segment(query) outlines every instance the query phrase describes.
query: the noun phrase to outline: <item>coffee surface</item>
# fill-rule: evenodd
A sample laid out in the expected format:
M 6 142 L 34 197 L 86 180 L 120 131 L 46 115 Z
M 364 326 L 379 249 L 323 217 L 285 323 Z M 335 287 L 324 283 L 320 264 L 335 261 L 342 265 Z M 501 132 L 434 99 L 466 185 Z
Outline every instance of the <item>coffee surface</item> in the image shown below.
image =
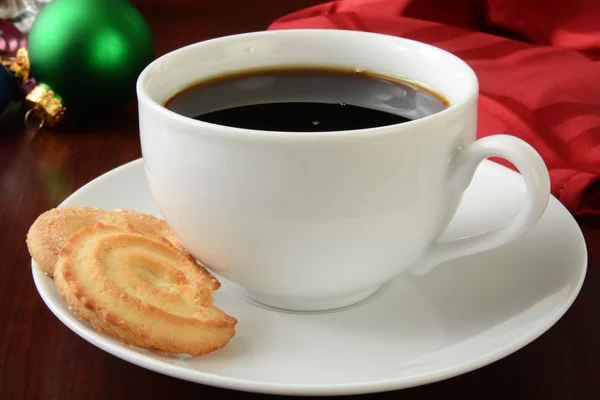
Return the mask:
M 310 67 L 286 67 L 245 71 L 223 75 L 194 84 L 171 97 L 164 105 L 169 109 L 182 115 L 206 122 L 233 127 L 257 130 L 299 132 L 340 131 L 371 128 L 401 123 L 431 115 L 447 108 L 449 104 L 443 97 L 414 83 L 357 69 L 341 69 Z

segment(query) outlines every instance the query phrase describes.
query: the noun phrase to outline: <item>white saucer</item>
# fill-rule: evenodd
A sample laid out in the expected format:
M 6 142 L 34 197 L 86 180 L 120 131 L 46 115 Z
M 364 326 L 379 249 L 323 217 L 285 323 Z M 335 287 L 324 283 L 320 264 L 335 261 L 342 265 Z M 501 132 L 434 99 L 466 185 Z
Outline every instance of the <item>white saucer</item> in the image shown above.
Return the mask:
M 568 310 L 583 284 L 587 262 L 586 248 L 580 229 L 569 213 L 556 199 L 552 198 L 548 210 L 538 225 L 528 234 L 510 246 L 448 263 L 421 277 L 409 276 L 398 278 L 358 305 L 339 311 L 317 314 L 289 313 L 267 309 L 244 298 L 227 281 L 215 295 L 215 304 L 238 319 L 236 335 L 225 348 L 203 357 L 191 358 L 168 356 L 129 347 L 97 332 L 89 325 L 78 320 L 61 299 L 53 282 L 33 263 L 33 276 L 40 295 L 53 313 L 73 331 L 94 345 L 122 359 L 151 370 L 182 379 L 215 386 L 254 392 L 293 395 L 334 395 L 376 392 L 404 388 L 441 380 L 467 372 L 495 361 L 528 344 L 552 326 Z M 524 196 L 524 186 L 518 174 L 491 162 L 484 162 L 479 169 L 445 238 L 462 236 L 496 227 L 516 215 Z M 147 185 L 141 159 L 110 172 L 84 186 L 67 199 L 62 205 L 87 205 L 107 209 L 128 208 L 160 216 Z

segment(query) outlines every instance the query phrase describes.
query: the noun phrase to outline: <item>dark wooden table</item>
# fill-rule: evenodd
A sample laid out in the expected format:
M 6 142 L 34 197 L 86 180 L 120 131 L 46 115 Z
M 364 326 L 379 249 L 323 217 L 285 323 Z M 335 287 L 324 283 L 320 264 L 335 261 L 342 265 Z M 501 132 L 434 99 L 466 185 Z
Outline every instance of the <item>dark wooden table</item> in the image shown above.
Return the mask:
M 139 368 L 102 351 L 81 339 L 60 322 L 44 305 L 33 284 L 25 238 L 29 226 L 40 213 L 55 206 L 88 181 L 118 166 L 141 156 L 135 103 L 115 114 L 92 121 L 77 122 L 59 130 L 45 130 L 33 138 L 25 132 L 19 117 L 5 118 L 0 126 L 0 399 L 128 399 L 138 395 L 142 398 L 206 398 L 210 396 L 255 397 L 259 395 L 224 390 L 178 380 Z M 600 218 L 578 218 L 585 235 L 589 253 L 589 270 L 583 289 L 573 306 L 559 322 L 540 338 L 516 353 L 482 369 L 438 383 L 402 391 L 372 395 L 372 399 L 399 397 L 406 399 L 439 398 L 486 399 L 600 399 Z M 157 55 L 203 39 L 241 32 L 262 30 L 276 17 L 321 1 L 316 0 L 196 1 L 141 0 L 136 2 L 149 21 L 156 40 Z

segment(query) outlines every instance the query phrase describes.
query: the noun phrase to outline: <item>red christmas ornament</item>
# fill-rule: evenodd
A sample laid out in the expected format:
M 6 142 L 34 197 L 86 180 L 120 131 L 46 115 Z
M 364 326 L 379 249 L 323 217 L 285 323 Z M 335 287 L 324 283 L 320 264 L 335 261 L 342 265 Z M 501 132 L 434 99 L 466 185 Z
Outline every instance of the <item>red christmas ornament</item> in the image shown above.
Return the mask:
M 18 49 L 27 45 L 27 41 L 25 35 L 18 30 L 12 23 L 4 19 L 0 19 L 0 56 L 5 57 L 12 56 L 16 53 Z

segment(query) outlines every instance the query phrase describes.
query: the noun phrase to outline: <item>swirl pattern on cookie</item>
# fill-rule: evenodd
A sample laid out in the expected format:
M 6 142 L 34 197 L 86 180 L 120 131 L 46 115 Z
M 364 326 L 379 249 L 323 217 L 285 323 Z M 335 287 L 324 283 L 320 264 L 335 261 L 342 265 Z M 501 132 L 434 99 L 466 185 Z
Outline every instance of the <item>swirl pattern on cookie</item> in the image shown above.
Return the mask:
M 117 209 L 118 210 L 104 212 L 97 217 L 95 221 L 108 225 L 131 225 L 136 229 L 156 237 L 163 237 L 169 241 L 174 247 L 185 255 L 196 265 L 196 260 L 185 248 L 178 238 L 175 236 L 166 222 L 151 215 L 129 210 Z M 198 266 L 198 268 L 205 276 L 207 283 L 211 290 L 217 290 L 220 286 L 218 280 L 211 275 L 204 267 Z
M 39 216 L 29 230 L 27 237 L 27 245 L 31 255 L 39 266 L 48 276 L 53 277 L 56 263 L 58 259 L 59 251 L 71 235 L 84 227 L 94 225 L 97 221 L 109 225 L 121 226 L 130 225 L 142 232 L 153 236 L 166 238 L 174 247 L 186 255 L 192 261 L 196 262 L 192 255 L 188 253 L 177 237 L 173 233 L 165 221 L 148 214 L 135 211 L 119 209 L 112 211 L 106 211 L 101 209 L 82 206 L 69 206 L 50 210 Z M 210 286 L 213 290 L 217 290 L 220 284 L 204 267 L 198 266 L 201 273 L 205 274 L 207 279 L 211 280 Z
M 63 298 L 79 318 L 89 322 L 99 331 L 110 335 L 130 345 L 171 353 L 186 354 L 194 356 L 208 353 L 225 346 L 234 335 L 237 320 L 212 305 L 212 281 L 187 257 L 172 246 L 166 239 L 150 236 L 137 230 L 132 226 L 109 226 L 98 223 L 93 226 L 83 228 L 71 235 L 61 250 L 55 273 L 55 282 Z

